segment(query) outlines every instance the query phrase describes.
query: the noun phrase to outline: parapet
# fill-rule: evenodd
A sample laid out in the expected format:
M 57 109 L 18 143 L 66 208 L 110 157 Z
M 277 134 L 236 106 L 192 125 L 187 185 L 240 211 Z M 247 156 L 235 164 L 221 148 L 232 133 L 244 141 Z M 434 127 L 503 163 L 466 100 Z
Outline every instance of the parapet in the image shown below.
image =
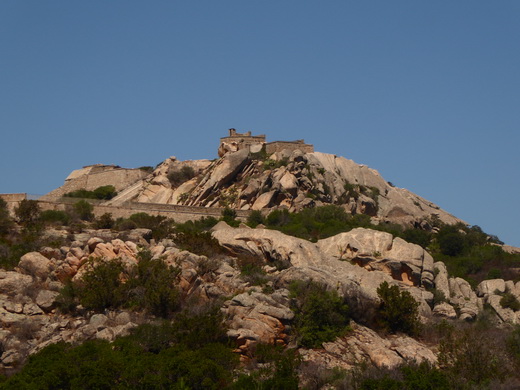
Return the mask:
M 229 131 L 229 136 L 220 138 L 220 143 L 218 151 L 218 155 L 221 157 L 229 152 L 235 152 L 247 148 L 253 153 L 261 151 L 265 146 L 266 153 L 270 154 L 284 150 L 300 150 L 305 153 L 309 153 L 314 152 L 314 147 L 310 144 L 306 144 L 303 139 L 292 141 L 277 141 L 266 143 L 266 137 L 264 134 L 260 135 L 252 135 L 250 131 L 243 133 L 239 133 L 232 127 Z

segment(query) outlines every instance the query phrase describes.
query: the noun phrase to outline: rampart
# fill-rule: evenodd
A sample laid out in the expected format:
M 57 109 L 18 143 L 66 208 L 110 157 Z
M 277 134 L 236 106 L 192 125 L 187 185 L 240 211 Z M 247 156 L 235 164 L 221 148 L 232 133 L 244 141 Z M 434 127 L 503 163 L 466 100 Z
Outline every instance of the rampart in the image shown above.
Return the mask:
M 12 215 L 14 213 L 14 209 L 19 205 L 21 201 L 27 199 L 27 194 L 25 193 L 12 193 L 10 194 L 0 194 L 0 198 L 4 200 L 7 204 L 7 208 Z
M 229 136 L 220 138 L 220 145 L 218 151 L 219 156 L 221 157 L 228 152 L 233 152 L 247 148 L 252 152 L 259 152 L 264 147 L 267 154 L 270 155 L 270 154 L 284 150 L 294 151 L 295 150 L 300 150 L 305 153 L 310 153 L 314 152 L 314 147 L 310 144 L 306 144 L 303 139 L 294 141 L 276 141 L 266 143 L 266 135 L 252 135 L 250 131 L 243 133 L 237 133 L 235 129 L 229 129 Z
M 266 144 L 266 153 L 269 155 L 273 153 L 282 151 L 283 150 L 290 150 L 288 151 L 300 150 L 305 153 L 310 153 L 314 152 L 314 147 L 310 144 L 305 144 L 304 140 L 288 141 L 278 141 L 270 142 Z
M 224 208 L 213 208 L 150 203 L 132 202 L 127 202 L 120 206 L 103 205 L 101 201 L 93 201 L 89 198 L 87 201 L 93 205 L 93 212 L 96 218 L 106 213 L 111 213 L 113 218 L 127 218 L 136 213 L 143 212 L 152 215 L 159 215 L 174 219 L 177 222 L 185 222 L 189 220 L 197 220 L 206 217 L 221 218 Z M 65 210 L 80 199 L 76 198 L 62 198 L 54 200 L 38 200 L 41 210 Z M 235 210 L 238 219 L 242 221 L 246 221 L 251 211 Z
M 99 187 L 104 186 L 109 184 L 114 186 L 117 191 L 121 191 L 141 179 L 147 176 L 149 173 L 139 169 L 128 169 L 115 166 L 97 165 L 85 167 L 81 169 L 73 171 L 67 178 L 62 186 L 43 196 L 41 200 L 50 200 L 60 198 L 66 193 L 83 189 L 92 191 Z

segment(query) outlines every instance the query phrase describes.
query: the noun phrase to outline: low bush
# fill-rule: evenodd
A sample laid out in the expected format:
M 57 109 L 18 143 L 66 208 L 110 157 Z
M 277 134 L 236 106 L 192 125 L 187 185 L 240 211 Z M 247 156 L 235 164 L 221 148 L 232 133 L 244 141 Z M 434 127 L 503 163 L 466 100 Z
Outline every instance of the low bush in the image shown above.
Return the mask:
M 210 232 L 204 231 L 200 232 L 194 231 L 187 231 L 176 233 L 173 239 L 176 244 L 182 249 L 199 255 L 203 255 L 209 257 L 220 254 L 227 254 L 224 248 L 222 248 L 217 240 L 213 238 Z
M 172 185 L 176 187 L 185 182 L 193 178 L 196 174 L 193 168 L 189 166 L 184 166 L 177 170 L 173 171 L 169 173 L 167 177 Z
M 14 210 L 15 216 L 18 222 L 22 225 L 27 226 L 33 224 L 37 222 L 39 218 L 41 210 L 39 206 L 37 201 L 31 200 L 23 199 L 19 204 Z
M 41 221 L 47 224 L 56 224 L 65 226 L 69 224 L 71 220 L 71 216 L 67 212 L 60 210 L 46 210 L 42 211 L 39 217 L 40 221 Z
M 377 293 L 381 301 L 378 314 L 379 314 L 378 320 L 381 327 L 393 333 L 398 332 L 402 332 L 411 335 L 415 335 L 419 333 L 421 326 L 418 310 L 419 305 L 408 291 L 401 291 L 397 285 L 390 286 L 385 280 L 377 289 Z
M 88 199 L 109 200 L 116 196 L 117 192 L 114 186 L 110 185 L 101 186 L 92 191 L 83 189 L 78 190 L 67 193 L 63 195 L 64 197 L 83 198 Z
M 92 268 L 79 280 L 67 283 L 61 291 L 57 301 L 62 311 L 67 312 L 74 312 L 77 305 L 81 304 L 85 309 L 101 312 L 106 309 L 129 308 L 141 310 L 160 317 L 169 318 L 179 307 L 179 294 L 175 284 L 179 270 L 168 265 L 160 259 L 152 259 L 150 252 L 144 251 L 139 253 L 137 265 L 125 270 L 121 261 L 117 259 L 106 261 L 91 259 Z
M 513 310 L 514 311 L 519 311 L 520 309 L 520 303 L 516 296 L 508 292 L 501 297 L 500 304 L 503 308 L 508 308 Z
M 94 223 L 94 227 L 97 229 L 111 229 L 114 227 L 115 223 L 111 213 L 106 213 L 95 219 Z
M 93 208 L 93 207 L 88 201 L 84 200 L 80 200 L 72 205 L 72 209 L 75 216 L 81 220 L 86 221 L 90 221 L 94 219 Z
M 332 341 L 337 337 L 345 333 L 349 328 L 349 320 L 348 307 L 340 296 L 334 291 L 327 291 L 325 287 L 310 281 L 308 282 L 293 282 L 289 288 L 292 301 L 292 308 L 295 313 L 294 326 L 297 340 L 302 347 L 313 348 L 319 348 L 323 342 Z

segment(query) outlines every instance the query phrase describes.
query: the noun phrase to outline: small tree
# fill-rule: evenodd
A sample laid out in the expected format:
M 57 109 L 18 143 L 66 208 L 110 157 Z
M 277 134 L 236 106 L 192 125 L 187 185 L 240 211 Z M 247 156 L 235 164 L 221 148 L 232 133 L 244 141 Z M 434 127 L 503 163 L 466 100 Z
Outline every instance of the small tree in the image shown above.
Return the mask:
M 75 203 L 74 202 L 73 209 L 74 211 L 81 220 L 90 221 L 94 218 L 93 210 L 93 206 L 88 202 L 84 200 L 81 200 Z
M 310 348 L 319 348 L 323 342 L 332 341 L 343 333 L 348 330 L 349 319 L 348 308 L 343 299 L 334 291 L 327 291 L 325 287 L 311 281 L 309 282 L 293 282 L 289 287 L 293 301 L 293 310 L 295 313 L 295 328 L 301 345 Z
M 386 281 L 381 284 L 377 290 L 377 294 L 381 300 L 379 311 L 381 325 L 388 330 L 393 333 L 400 331 L 412 335 L 417 334 L 421 327 L 418 310 L 419 305 L 408 291 L 401 291 L 397 285 L 390 286 Z
M 13 222 L 9 215 L 9 212 L 7 206 L 7 202 L 4 200 L 0 198 L 0 237 L 5 235 L 10 232 L 11 229 L 13 225 Z
M 19 206 L 15 208 L 15 215 L 19 223 L 23 225 L 30 225 L 34 223 L 38 220 L 40 213 L 40 208 L 37 201 L 24 199 L 20 202 Z

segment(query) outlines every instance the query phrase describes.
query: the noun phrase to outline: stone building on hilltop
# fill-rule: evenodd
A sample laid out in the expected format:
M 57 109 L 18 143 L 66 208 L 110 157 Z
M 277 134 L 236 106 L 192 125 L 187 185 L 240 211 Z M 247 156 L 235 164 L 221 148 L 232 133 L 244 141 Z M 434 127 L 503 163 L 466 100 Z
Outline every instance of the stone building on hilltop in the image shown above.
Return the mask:
M 260 152 L 264 147 L 267 154 L 271 154 L 283 150 L 300 150 L 305 153 L 309 153 L 314 152 L 314 147 L 310 144 L 306 144 L 303 139 L 294 141 L 282 141 L 266 142 L 266 135 L 252 135 L 250 131 L 243 133 L 239 133 L 232 127 L 229 131 L 229 136 L 221 138 L 218 150 L 219 158 L 229 152 L 234 152 L 247 148 L 253 153 Z

